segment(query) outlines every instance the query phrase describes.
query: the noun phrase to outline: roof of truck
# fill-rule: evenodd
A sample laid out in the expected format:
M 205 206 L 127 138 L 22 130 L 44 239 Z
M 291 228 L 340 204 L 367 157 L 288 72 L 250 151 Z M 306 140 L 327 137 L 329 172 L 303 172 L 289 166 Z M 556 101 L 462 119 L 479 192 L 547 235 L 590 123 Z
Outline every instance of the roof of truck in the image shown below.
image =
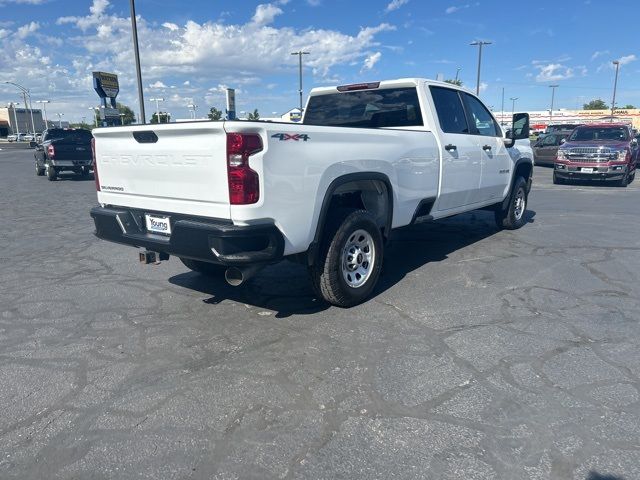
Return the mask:
M 360 82 L 355 84 L 351 84 L 322 87 L 317 87 L 311 90 L 310 96 L 330 94 L 340 90 L 347 91 L 350 89 L 357 90 L 368 90 L 380 88 L 403 87 L 407 87 L 416 86 L 421 83 L 427 83 L 431 85 L 435 85 L 444 86 L 464 91 L 473 94 L 475 93 L 470 90 L 447 82 L 424 78 L 414 77 L 368 82 Z

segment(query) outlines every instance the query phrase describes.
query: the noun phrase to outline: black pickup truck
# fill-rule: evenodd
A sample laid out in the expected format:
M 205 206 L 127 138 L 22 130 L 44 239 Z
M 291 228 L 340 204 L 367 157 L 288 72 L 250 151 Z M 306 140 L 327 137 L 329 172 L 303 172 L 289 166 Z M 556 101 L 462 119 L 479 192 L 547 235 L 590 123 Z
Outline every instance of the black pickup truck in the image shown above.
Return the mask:
M 52 128 L 43 132 L 42 142 L 36 145 L 34 154 L 36 175 L 41 176 L 46 175 L 50 181 L 56 180 L 60 171 L 72 171 L 79 175 L 88 176 L 92 165 L 92 154 L 91 145 L 92 135 L 90 131 L 82 129 Z

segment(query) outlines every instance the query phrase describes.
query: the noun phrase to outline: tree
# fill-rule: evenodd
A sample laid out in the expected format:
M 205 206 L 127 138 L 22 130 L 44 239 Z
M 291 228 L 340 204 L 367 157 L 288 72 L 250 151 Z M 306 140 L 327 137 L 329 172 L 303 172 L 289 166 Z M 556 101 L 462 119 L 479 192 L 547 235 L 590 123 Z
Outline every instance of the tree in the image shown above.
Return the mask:
M 628 104 L 622 108 L 627 109 L 633 109 L 637 108 L 635 106 L 631 104 Z
M 132 109 L 126 105 L 118 102 L 115 107 L 118 109 L 120 116 L 123 125 L 129 125 L 137 121 L 134 113 Z
M 605 110 L 609 109 L 608 105 L 602 100 L 601 99 L 591 100 L 590 102 L 583 105 L 584 110 Z
M 208 118 L 211 120 L 217 121 L 222 119 L 223 113 L 220 109 L 219 111 L 216 107 L 212 107 L 211 106 L 209 114 L 208 112 Z
M 259 109 L 254 109 L 254 111 L 249 113 L 247 117 L 248 120 L 259 120 L 260 116 L 258 110 Z
M 169 112 L 160 112 L 160 123 L 168 123 L 170 120 L 170 114 L 167 113 Z M 157 112 L 154 112 L 151 118 L 150 123 L 154 124 L 158 123 L 158 116 Z
M 445 82 L 448 83 L 459 86 L 462 86 L 463 84 L 462 80 L 456 79 L 446 79 Z

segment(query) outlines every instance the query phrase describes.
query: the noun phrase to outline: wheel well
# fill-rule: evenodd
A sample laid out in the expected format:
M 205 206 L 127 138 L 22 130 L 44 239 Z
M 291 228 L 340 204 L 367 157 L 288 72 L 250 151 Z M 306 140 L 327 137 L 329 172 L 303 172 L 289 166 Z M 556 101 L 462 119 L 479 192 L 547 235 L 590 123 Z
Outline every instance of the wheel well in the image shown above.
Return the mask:
M 519 176 L 521 176 L 528 182 L 532 174 L 532 165 L 528 162 L 523 162 L 518 165 L 517 164 L 516 170 L 514 175 L 514 179 L 518 177 Z

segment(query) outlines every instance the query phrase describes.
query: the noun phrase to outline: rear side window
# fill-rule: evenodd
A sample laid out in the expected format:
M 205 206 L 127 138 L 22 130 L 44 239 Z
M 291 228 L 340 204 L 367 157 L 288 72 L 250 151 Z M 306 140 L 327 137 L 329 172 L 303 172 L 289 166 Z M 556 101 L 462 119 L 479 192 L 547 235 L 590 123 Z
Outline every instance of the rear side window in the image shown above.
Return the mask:
M 458 93 L 456 90 L 440 87 L 431 86 L 430 89 L 442 131 L 446 133 L 463 134 L 470 134 L 462 102 Z
M 416 87 L 354 91 L 310 97 L 304 119 L 304 124 L 322 126 L 334 126 L 372 128 L 422 126 L 423 122 Z

